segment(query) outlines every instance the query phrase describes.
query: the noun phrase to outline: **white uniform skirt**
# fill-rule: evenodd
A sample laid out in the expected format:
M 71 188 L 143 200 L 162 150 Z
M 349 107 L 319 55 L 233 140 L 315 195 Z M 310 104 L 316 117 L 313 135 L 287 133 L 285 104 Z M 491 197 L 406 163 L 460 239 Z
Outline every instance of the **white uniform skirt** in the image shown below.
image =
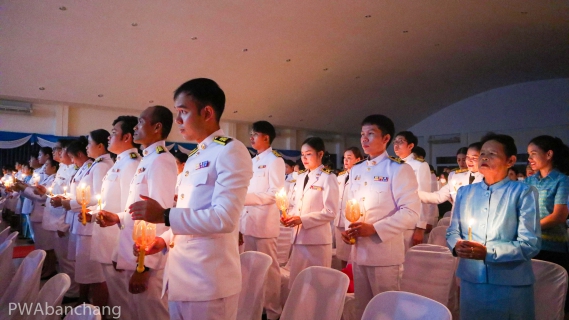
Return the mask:
M 345 227 L 335 227 L 334 233 L 336 248 L 336 257 L 341 260 L 345 261 L 349 261 L 350 260 L 351 250 L 352 246 L 345 243 L 342 239 L 341 232 L 345 231 Z
M 77 241 L 76 240 L 75 271 L 75 280 L 77 283 L 84 284 L 98 283 L 105 282 L 105 279 L 101 264 L 98 262 L 90 259 L 91 240 L 91 236 L 76 235 Z
M 300 272 L 309 267 L 314 266 L 331 267 L 332 257 L 332 244 L 318 245 L 307 245 L 293 244 L 290 259 L 290 273 L 289 288 L 292 288 L 293 282 Z
M 35 249 L 48 250 L 54 250 L 54 243 L 53 232 L 46 230 L 42 227 L 42 222 L 33 222 L 32 220 L 31 224 L 34 234 L 34 245 Z

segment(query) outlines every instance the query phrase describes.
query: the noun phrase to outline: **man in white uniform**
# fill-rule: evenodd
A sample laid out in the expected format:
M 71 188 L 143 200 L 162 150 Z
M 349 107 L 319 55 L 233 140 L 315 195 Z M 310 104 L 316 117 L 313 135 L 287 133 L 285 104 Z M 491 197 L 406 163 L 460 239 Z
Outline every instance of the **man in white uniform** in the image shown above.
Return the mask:
M 276 136 L 276 132 L 273 126 L 267 121 L 258 121 L 253 124 L 250 136 L 251 146 L 259 153 L 253 159 L 253 174 L 245 200 L 245 206 L 240 221 L 240 227 L 244 240 L 244 251 L 259 251 L 272 257 L 273 261 L 268 272 L 265 288 L 265 299 L 264 306 L 268 319 L 278 319 L 282 311 L 280 296 L 281 284 L 280 268 L 277 258 L 277 239 L 280 227 L 280 212 L 276 205 L 275 194 L 284 187 L 284 180 L 285 164 L 280 154 L 271 148 L 271 144 Z
M 198 141 L 198 147 L 190 153 L 180 184 L 177 207 L 169 209 L 151 199 L 133 204 L 130 209 L 134 219 L 142 219 L 154 223 L 164 222 L 171 227 L 170 231 L 161 235 L 152 247 L 147 249 L 147 254 L 160 254 L 165 249 L 169 250 L 164 286 L 168 291 L 170 319 L 236 319 L 239 293 L 241 289 L 241 272 L 238 248 L 238 233 L 239 217 L 243 209 L 248 186 L 252 176 L 252 163 L 249 152 L 241 142 L 225 137 L 218 124 L 225 105 L 225 95 L 216 83 L 209 79 L 200 78 L 191 80 L 181 85 L 174 93 L 175 105 L 178 112 L 176 121 L 185 140 Z
M 411 166 L 414 172 L 418 185 L 418 191 L 431 192 L 431 184 L 430 169 L 427 163 L 422 159 L 417 159 L 412 151 L 415 146 L 417 146 L 418 140 L 416 136 L 411 131 L 402 131 L 396 135 L 393 142 L 394 146 L 394 151 L 401 160 Z M 413 246 L 423 242 L 424 235 L 431 230 L 433 225 L 436 224 L 437 218 L 433 216 L 433 212 L 429 206 L 421 204 L 420 215 L 419 220 L 414 228 L 405 231 L 405 247 L 406 251 Z
M 91 208 L 96 216 L 96 221 L 101 227 L 94 226 L 92 235 L 91 248 L 91 260 L 97 261 L 102 264 L 103 273 L 105 277 L 109 293 L 109 305 L 113 307 L 118 306 L 122 309 L 121 319 L 133 319 L 128 311 L 129 302 L 128 284 L 121 270 L 116 269 L 116 261 L 112 260 L 113 253 L 118 246 L 120 229 L 116 227 L 107 227 L 97 212 L 99 210 L 117 214 L 124 211 L 129 194 L 130 183 L 140 162 L 140 157 L 138 153 L 138 145 L 135 145 L 133 140 L 134 128 L 139 120 L 133 116 L 120 116 L 113 123 L 113 128 L 109 137 L 108 151 L 117 154 L 116 161 L 104 178 L 101 191 L 100 207 Z
M 342 233 L 342 239 L 349 244 L 351 238 L 356 238 L 355 246 L 352 250 L 356 306 L 356 319 L 360 319 L 367 304 L 377 294 L 387 291 L 398 291 L 405 253 L 403 232 L 414 227 L 419 219 L 420 203 L 417 193 L 417 182 L 411 167 L 399 160 L 388 156 L 386 150 L 394 133 L 394 124 L 390 119 L 382 115 L 372 115 L 365 118 L 362 124 L 361 141 L 364 152 L 369 155 L 369 159 L 352 166 L 349 179 L 351 199 L 356 199 L 360 204 L 363 216 L 360 221 L 349 225 L 349 229 Z
M 123 273 L 130 293 L 129 298 L 129 311 L 132 319 L 163 319 L 168 318 L 168 307 L 167 296 L 162 296 L 162 284 L 167 255 L 163 253 L 146 257 L 144 261 L 145 270 L 141 273 L 136 271 L 137 259 L 133 254 L 133 247 L 134 243 L 132 236 L 134 225 L 134 221 L 128 213 L 129 206 L 137 201 L 149 197 L 154 199 L 163 206 L 170 206 L 174 200 L 175 188 L 177 173 L 175 159 L 166 149 L 165 140 L 169 135 L 173 122 L 173 114 L 168 108 L 161 106 L 152 106 L 142 112 L 134 129 L 134 142 L 141 144 L 143 148 L 143 156 L 130 183 L 128 198 L 126 202 L 125 210 L 119 214 L 104 212 L 100 217 L 106 225 L 120 225 L 119 243 L 117 249 L 113 254 L 113 259 L 117 264 L 117 269 L 125 269 Z M 158 235 L 170 229 L 163 222 L 156 225 L 156 235 Z

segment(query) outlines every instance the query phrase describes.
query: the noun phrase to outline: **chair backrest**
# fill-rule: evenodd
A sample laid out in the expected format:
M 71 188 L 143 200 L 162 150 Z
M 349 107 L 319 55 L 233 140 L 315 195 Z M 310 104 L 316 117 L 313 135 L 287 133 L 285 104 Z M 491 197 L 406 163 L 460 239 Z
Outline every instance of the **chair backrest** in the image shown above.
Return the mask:
M 452 211 L 448 211 L 443 215 L 443 219 L 445 217 L 451 217 L 452 213 Z
M 0 276 L 0 299 L 5 292 L 6 292 L 11 280 L 13 276 L 13 265 L 12 261 L 14 242 L 10 240 L 7 240 L 0 244 L 0 271 L 1 269 Z
M 15 240 L 19 233 L 18 231 L 15 231 L 11 233 L 7 236 L 6 240 L 10 240 L 14 242 L 15 244 L 15 241 L 13 240 Z
M 439 252 L 416 250 L 409 250 L 405 256 L 404 269 L 400 287 L 401 291 L 410 292 L 424 296 L 439 302 L 445 305 L 448 303 L 450 290 L 455 270 L 455 258 L 448 252 Z
M 60 306 L 64 296 L 71 284 L 71 279 L 67 274 L 63 273 L 59 273 L 47 281 L 43 286 L 40 291 L 35 302 L 42 306 Z M 56 314 L 50 315 L 47 312 L 42 315 L 40 314 L 35 316 L 33 320 L 57 320 L 61 319 L 61 316 Z
M 445 217 L 441 219 L 440 219 L 437 224 L 437 227 L 441 226 L 445 226 L 448 227 L 450 225 L 451 219 L 450 217 Z
M 39 292 L 40 279 L 42 267 L 46 254 L 45 250 L 34 250 L 24 258 L 15 275 L 12 279 L 6 291 L 0 300 L 0 308 L 8 308 L 9 303 L 31 303 L 36 300 Z
M 10 227 L 6 227 L 5 229 L 0 232 L 0 244 L 4 242 L 7 238 L 10 233 Z
M 239 297 L 237 319 L 242 320 L 261 319 L 262 315 L 265 282 L 268 271 L 273 259 L 268 255 L 260 252 L 248 251 L 240 254 L 242 281 L 242 289 Z
M 434 319 L 441 320 L 452 320 L 451 314 L 447 307 L 438 302 L 420 295 L 407 292 L 395 291 L 388 291 L 376 295 L 367 305 L 362 316 L 362 320 L 389 320 L 394 319 L 417 320 L 430 320 Z
M 67 315 L 63 320 L 101 320 L 100 310 L 94 306 L 90 304 L 82 304 L 75 307 L 72 312 Z
M 277 258 L 279 265 L 284 265 L 288 262 L 290 254 L 291 244 L 291 240 L 293 233 L 294 228 L 283 227 L 285 226 L 280 226 L 280 231 L 279 235 L 277 239 Z
M 429 244 L 433 244 L 441 246 L 445 246 L 447 245 L 446 238 L 446 234 L 447 226 L 437 226 L 431 230 L 428 241 Z
M 347 275 L 337 270 L 323 267 L 314 266 L 301 271 L 294 281 L 293 285 L 280 318 L 282 320 L 303 320 L 307 319 L 320 320 L 338 320 L 341 318 L 346 294 L 349 283 L 349 279 Z
M 449 247 L 433 244 L 419 244 L 410 248 L 409 250 L 413 250 L 428 251 L 434 252 L 451 253 L 450 249 L 447 248 Z
M 568 276 L 566 270 L 562 267 L 554 263 L 534 259 L 532 262 L 532 267 L 536 280 L 534 287 L 534 292 L 536 319 L 564 319 L 564 308 L 566 297 L 568 282 Z

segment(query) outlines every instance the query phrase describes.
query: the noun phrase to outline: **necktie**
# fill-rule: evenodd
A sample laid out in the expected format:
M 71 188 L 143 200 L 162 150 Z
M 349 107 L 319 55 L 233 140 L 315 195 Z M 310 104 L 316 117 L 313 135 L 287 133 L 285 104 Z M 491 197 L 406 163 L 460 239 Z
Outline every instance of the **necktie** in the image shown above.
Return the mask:
M 346 185 L 349 179 L 349 174 L 347 174 L 345 179 L 345 183 Z
M 304 190 L 308 182 L 309 178 L 309 175 L 308 172 L 304 180 L 303 190 Z
M 469 184 L 472 184 L 475 179 L 475 176 L 471 174 L 470 173 L 469 180 Z

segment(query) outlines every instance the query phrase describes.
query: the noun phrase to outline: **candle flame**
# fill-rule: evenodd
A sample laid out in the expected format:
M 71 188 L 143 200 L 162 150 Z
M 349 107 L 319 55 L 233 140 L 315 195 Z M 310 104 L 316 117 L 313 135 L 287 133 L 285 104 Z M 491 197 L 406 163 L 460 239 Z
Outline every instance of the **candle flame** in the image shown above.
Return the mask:
M 96 194 L 96 199 L 99 200 L 101 200 L 101 196 L 99 193 L 97 196 Z
M 471 218 L 468 223 L 469 227 L 472 227 L 473 223 L 474 225 L 475 220 Z

